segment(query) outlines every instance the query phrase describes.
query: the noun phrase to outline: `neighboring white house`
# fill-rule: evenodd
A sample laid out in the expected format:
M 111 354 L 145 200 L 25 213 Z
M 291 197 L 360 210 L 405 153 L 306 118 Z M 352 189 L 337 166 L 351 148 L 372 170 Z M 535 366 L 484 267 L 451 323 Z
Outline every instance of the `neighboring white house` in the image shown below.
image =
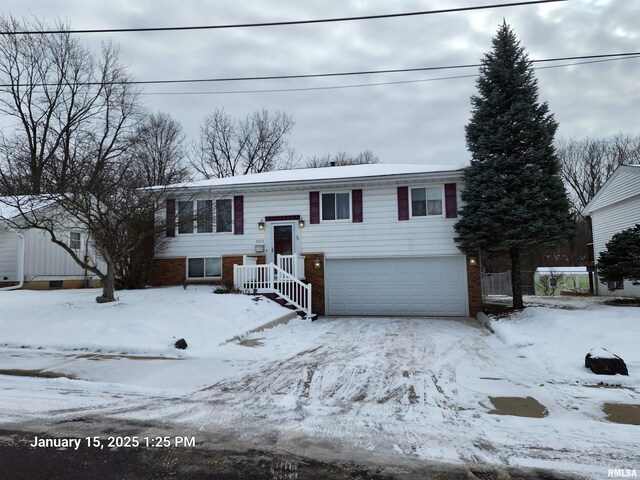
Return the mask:
M 478 261 L 461 254 L 454 240 L 463 170 L 445 166 L 376 164 L 291 170 L 193 182 L 169 187 L 166 200 L 167 246 L 155 259 L 152 282 L 157 285 L 204 281 L 234 282 L 234 265 L 249 264 L 273 264 L 288 261 L 300 266 L 294 272 L 313 286 L 313 312 L 330 315 L 411 315 L 464 316 L 477 313 L 481 304 Z
M 640 223 L 640 165 L 624 165 L 618 167 L 584 209 L 583 213 L 591 217 L 593 234 L 593 249 L 596 263 L 599 256 L 606 248 L 606 244 L 614 234 L 634 226 Z M 640 286 L 635 286 L 629 281 L 612 283 L 608 285 L 603 284 L 598 281 L 597 291 L 599 295 L 634 296 L 640 297 Z
M 8 199 L 0 199 L 0 289 L 27 288 L 31 289 L 74 288 L 97 283 L 97 277 L 91 272 L 87 272 L 78 265 L 64 249 L 51 242 L 49 233 L 35 228 L 22 230 L 11 225 L 11 220 L 19 220 L 19 211 L 5 203 L 13 201 Z M 87 236 L 82 229 L 73 226 L 73 222 L 69 221 L 67 226 L 63 227 L 57 235 L 82 257 L 88 254 L 96 265 L 98 261 L 89 245 Z

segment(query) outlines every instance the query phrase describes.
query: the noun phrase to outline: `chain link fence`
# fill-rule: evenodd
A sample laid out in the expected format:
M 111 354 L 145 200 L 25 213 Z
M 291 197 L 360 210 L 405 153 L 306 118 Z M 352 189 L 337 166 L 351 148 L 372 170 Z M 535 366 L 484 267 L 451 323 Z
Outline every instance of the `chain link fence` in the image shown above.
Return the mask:
M 510 270 L 505 272 L 495 273 L 483 273 L 481 282 L 482 296 L 496 296 L 512 296 L 511 278 L 511 274 Z M 534 280 L 534 271 L 521 271 L 521 282 L 523 295 L 535 295 Z

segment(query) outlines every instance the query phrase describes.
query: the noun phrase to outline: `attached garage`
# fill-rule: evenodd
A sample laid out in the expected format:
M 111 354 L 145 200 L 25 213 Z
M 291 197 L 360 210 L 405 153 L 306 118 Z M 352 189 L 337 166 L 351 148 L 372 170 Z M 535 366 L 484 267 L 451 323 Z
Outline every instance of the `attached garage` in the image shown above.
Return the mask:
M 467 316 L 469 312 L 468 305 L 467 282 L 465 257 L 461 255 L 441 257 L 325 259 L 325 303 L 327 315 L 394 315 L 417 316 Z

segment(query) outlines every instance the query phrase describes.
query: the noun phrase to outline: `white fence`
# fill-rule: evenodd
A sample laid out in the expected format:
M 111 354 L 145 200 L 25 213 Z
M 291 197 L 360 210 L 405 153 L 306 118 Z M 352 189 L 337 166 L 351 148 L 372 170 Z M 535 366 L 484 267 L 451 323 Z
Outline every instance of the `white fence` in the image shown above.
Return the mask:
M 295 278 L 300 279 L 305 278 L 304 261 L 304 257 L 297 254 L 291 255 L 277 255 L 276 261 L 276 265 L 283 270 L 294 276 Z

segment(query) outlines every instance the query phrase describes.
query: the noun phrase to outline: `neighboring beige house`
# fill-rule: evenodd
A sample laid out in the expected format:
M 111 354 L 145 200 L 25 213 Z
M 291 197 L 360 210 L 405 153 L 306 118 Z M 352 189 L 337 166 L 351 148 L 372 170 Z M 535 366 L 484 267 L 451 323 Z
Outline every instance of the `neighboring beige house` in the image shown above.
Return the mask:
M 622 165 L 617 168 L 594 197 L 583 210 L 584 215 L 591 216 L 593 236 L 593 253 L 596 263 L 600 253 L 606 249 L 606 244 L 614 234 L 640 223 L 640 165 Z M 606 285 L 597 280 L 597 291 L 599 295 L 631 296 L 640 297 L 640 285 L 634 285 L 629 281 L 611 283 Z
M 444 166 L 375 164 L 280 171 L 193 182 L 169 187 L 166 202 L 167 245 L 155 258 L 152 284 L 163 285 L 205 281 L 231 283 L 243 289 L 263 291 L 280 287 L 305 288 L 293 281 L 280 283 L 286 272 L 311 287 L 314 313 L 332 315 L 468 316 L 477 313 L 481 303 L 479 266 L 477 260 L 460 253 L 454 240 L 463 170 Z M 291 298 L 298 294 L 297 290 L 286 294 Z

